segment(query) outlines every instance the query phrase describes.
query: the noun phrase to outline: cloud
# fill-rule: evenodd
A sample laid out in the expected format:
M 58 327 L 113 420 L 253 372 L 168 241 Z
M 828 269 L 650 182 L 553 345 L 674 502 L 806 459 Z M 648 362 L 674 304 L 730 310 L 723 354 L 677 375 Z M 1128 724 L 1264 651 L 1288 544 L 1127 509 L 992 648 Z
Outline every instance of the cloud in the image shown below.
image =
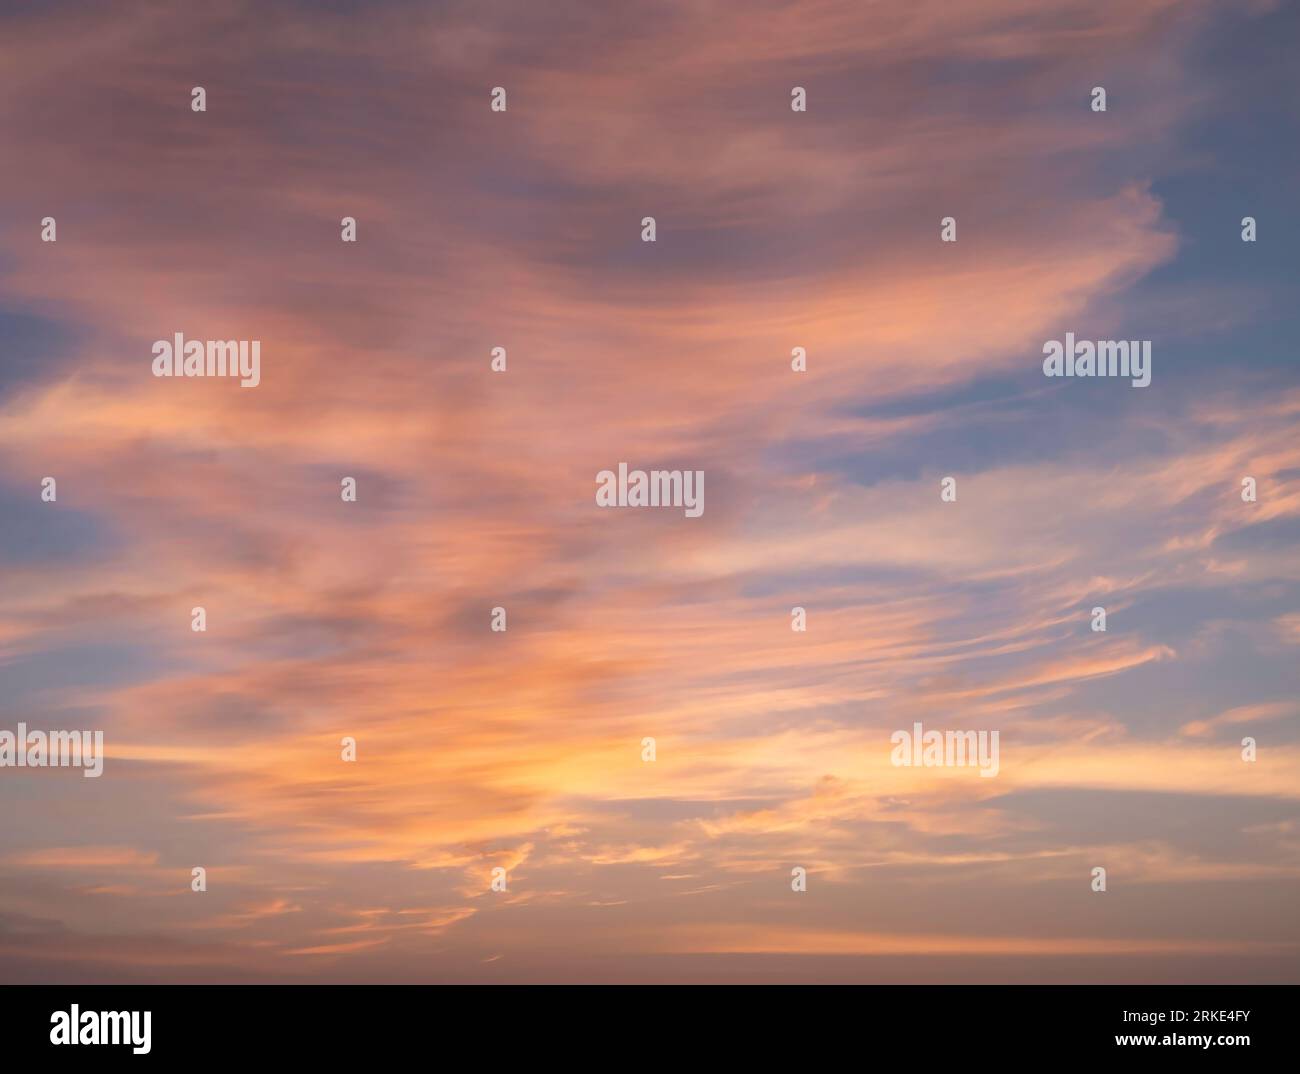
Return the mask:
M 24 159 L 7 177 L 0 286 L 24 352 L 0 369 L 1 564 L 0 661 L 15 721 L 105 729 L 106 778 L 73 788 L 5 770 L 0 797 L 33 821 L 2 836 L 0 914 L 51 921 L 59 942 L 30 955 L 74 974 L 405 979 L 499 961 L 520 974 L 551 951 L 979 957 L 1206 955 L 1225 967 L 1293 934 L 1276 910 L 1295 883 L 1291 830 L 1300 758 L 1280 733 L 1250 766 L 1218 740 L 1259 724 L 1285 732 L 1294 685 L 1299 390 L 1292 378 L 1243 351 L 1206 368 L 1187 359 L 1187 339 L 1250 320 L 1218 275 L 1159 303 L 1138 296 L 1150 279 L 1177 279 L 1206 249 L 1173 209 L 1195 166 L 1184 139 L 1217 102 L 1197 48 L 1223 15 L 1211 4 L 1001 0 L 996 5 L 768 3 L 759 16 L 714 5 L 373 7 L 362 22 L 302 4 L 264 13 L 243 2 L 107 16 L 76 5 L 6 17 L 0 134 Z M 1190 915 L 1145 940 L 1063 902 L 1097 853 L 1142 895 L 1219 884 L 1207 904 L 1258 903 L 1260 935 L 1221 941 Z M 1044 339 L 1128 333 L 1135 323 L 1156 340 L 1153 386 L 1043 382 Z M 594 508 L 594 473 L 619 463 L 705 469 L 709 501 L 701 519 Z M 151 377 L 150 343 L 176 333 L 262 340 L 262 385 Z M 889 765 L 889 732 L 916 722 L 1001 732 L 1000 776 Z M 981 934 L 937 934 L 923 918 L 952 911 L 968 874 L 997 879 L 999 899 Z M 1228 820 L 1190 847 L 1143 832 L 1170 799 L 1209 803 Z M 1062 837 L 1056 793 L 1088 818 L 1133 801 L 1132 831 Z M 776 906 L 795 864 L 808 868 L 826 921 L 790 923 Z M 1088 88 L 1112 86 L 1113 111 L 1090 113 Z M 881 874 L 906 881 L 896 906 L 873 885 Z M 208 893 L 188 891 L 192 864 L 211 865 Z M 57 244 L 36 241 L 45 213 L 59 217 Z M 809 88 L 810 112 L 789 111 L 790 86 Z M 638 242 L 641 216 L 657 216 L 659 242 Z M 208 113 L 188 110 L 196 80 L 209 89 Z M 509 87 L 509 111 L 487 110 L 496 83 Z M 58 476 L 57 504 L 36 497 L 44 475 Z M 342 216 L 358 218 L 358 243 L 338 241 Z M 959 243 L 937 241 L 947 214 L 958 217 Z M 505 376 L 488 371 L 493 346 L 510 353 Z M 1108 608 L 1107 633 L 1088 629 L 1093 605 Z M 808 374 L 789 370 L 794 345 L 808 349 Z M 493 866 L 509 872 L 509 892 L 489 891 Z M 1245 474 L 1259 479 L 1258 503 L 1238 495 Z M 1060 922 L 1040 928 L 1046 888 Z

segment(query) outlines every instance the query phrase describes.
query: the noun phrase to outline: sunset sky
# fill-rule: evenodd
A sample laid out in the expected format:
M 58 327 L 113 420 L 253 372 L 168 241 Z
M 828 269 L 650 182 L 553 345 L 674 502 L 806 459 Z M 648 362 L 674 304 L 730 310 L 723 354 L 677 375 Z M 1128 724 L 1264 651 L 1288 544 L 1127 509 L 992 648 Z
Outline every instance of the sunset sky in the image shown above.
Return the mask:
M 1155 0 L 520 2 L 0 3 L 0 728 L 102 729 L 105 772 L 0 767 L 0 982 L 469 981 L 1300 982 L 1300 88 L 1296 4 Z M 1042 346 L 1067 334 L 1152 341 L 1152 384 L 1044 377 Z M 705 472 L 705 512 L 597 508 L 595 474 L 621 463 Z M 261 340 L 261 383 L 153 377 L 151 345 L 180 331 L 188 338 Z M 999 730 L 1000 772 L 892 766 L 890 734 L 913 726 Z

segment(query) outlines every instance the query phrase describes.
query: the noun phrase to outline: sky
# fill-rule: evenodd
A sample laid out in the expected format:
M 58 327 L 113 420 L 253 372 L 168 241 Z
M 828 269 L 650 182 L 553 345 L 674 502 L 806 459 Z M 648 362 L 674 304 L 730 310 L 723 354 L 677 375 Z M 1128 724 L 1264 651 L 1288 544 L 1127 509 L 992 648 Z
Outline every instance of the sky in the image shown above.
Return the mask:
M 431 3 L 6 3 L 0 27 L 0 728 L 102 730 L 105 771 L 0 767 L 0 982 L 1300 982 L 1300 306 L 1296 284 L 1300 131 L 1295 5 L 1167 0 Z M 1065 337 L 1151 341 L 1152 382 L 1044 377 L 1043 344 Z M 261 341 L 261 383 L 153 376 L 152 345 L 184 337 Z M 598 507 L 596 474 L 619 466 L 704 471 L 705 511 Z M 999 733 L 999 770 L 894 765 L 891 736 L 915 725 Z

